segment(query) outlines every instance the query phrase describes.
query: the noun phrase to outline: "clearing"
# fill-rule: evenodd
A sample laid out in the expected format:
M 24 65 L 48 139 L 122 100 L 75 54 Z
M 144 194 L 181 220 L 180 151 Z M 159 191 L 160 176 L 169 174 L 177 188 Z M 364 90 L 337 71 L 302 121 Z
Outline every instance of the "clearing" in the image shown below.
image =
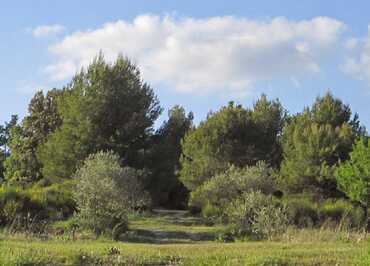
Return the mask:
M 213 265 L 329 265 L 370 265 L 370 248 L 369 241 L 363 235 L 356 233 L 346 233 L 320 229 L 291 230 L 278 241 L 270 241 L 226 243 L 218 242 L 217 237 L 224 228 L 220 226 L 212 226 L 205 224 L 201 218 L 193 216 L 184 211 L 176 211 L 156 210 L 152 215 L 133 217 L 125 242 L 116 242 L 103 237 L 96 240 L 87 236 L 79 235 L 77 240 L 73 241 L 67 233 L 61 236 L 49 236 L 43 239 L 21 235 L 8 235 L 4 233 L 0 235 L 0 265 L 7 265 Z

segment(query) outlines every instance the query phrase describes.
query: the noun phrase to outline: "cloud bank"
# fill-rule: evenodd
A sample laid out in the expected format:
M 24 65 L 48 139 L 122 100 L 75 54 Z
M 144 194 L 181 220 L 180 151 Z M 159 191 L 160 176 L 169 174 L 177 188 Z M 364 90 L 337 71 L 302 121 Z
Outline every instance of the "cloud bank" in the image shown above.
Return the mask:
M 88 65 L 101 50 L 110 62 L 120 53 L 136 62 L 142 71 L 144 79 L 152 84 L 164 84 L 178 91 L 203 93 L 211 91 L 234 92 L 246 92 L 254 83 L 279 78 L 295 79 L 303 76 L 320 72 L 322 64 L 330 57 L 330 53 L 346 27 L 342 22 L 328 17 L 318 17 L 308 20 L 292 21 L 282 17 L 265 20 L 254 20 L 232 17 L 214 17 L 203 19 L 163 17 L 152 15 L 144 15 L 135 18 L 132 22 L 121 20 L 106 24 L 99 28 L 77 32 L 67 36 L 61 41 L 50 47 L 49 51 L 54 56 L 54 61 L 44 69 L 50 80 L 58 81 L 68 79 L 82 67 Z

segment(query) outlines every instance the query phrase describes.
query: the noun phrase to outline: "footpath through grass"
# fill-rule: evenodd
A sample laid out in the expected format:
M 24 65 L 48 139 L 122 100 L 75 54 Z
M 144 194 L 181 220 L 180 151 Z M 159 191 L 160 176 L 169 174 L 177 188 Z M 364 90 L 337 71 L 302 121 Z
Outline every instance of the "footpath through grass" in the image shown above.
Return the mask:
M 102 238 L 97 240 L 87 239 L 74 241 L 64 236 L 58 236 L 50 237 L 44 240 L 26 237 L 21 235 L 10 236 L 2 235 L 0 242 L 0 265 L 7 265 L 267 265 L 366 265 L 370 265 L 370 248 L 369 241 L 361 236 L 354 234 L 340 233 L 324 230 L 311 230 L 291 231 L 279 241 L 271 241 L 232 243 L 221 243 L 212 241 L 223 228 L 219 226 L 208 226 L 202 223 L 201 219 L 187 215 L 185 212 L 157 212 L 157 214 L 145 217 L 136 217 L 133 221 L 126 242 L 116 242 Z

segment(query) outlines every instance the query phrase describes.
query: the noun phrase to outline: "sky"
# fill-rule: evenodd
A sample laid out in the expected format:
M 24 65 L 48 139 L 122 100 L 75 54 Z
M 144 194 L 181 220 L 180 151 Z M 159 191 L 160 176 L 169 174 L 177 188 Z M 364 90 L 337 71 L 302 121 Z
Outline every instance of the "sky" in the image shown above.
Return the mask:
M 138 0 L 134 1 L 122 0 L 73 0 L 54 1 L 46 0 L 1 1 L 0 11 L 0 121 L 9 120 L 11 114 L 26 115 L 28 103 L 35 92 L 41 89 L 45 91 L 54 87 L 59 88 L 67 84 L 80 68 L 88 65 L 101 50 L 108 61 L 112 61 L 121 53 L 137 64 L 145 81 L 151 85 L 164 108 L 164 118 L 168 109 L 177 104 L 184 106 L 187 111 L 193 111 L 197 122 L 202 121 L 210 110 L 215 111 L 232 100 L 249 108 L 263 92 L 270 98 L 279 98 L 286 109 L 293 114 L 312 104 L 316 97 L 329 91 L 341 99 L 360 115 L 360 121 L 370 129 L 370 17 L 368 13 L 370 2 L 365 0 L 344 1 L 338 0 L 281 0 L 277 1 L 211 0 Z

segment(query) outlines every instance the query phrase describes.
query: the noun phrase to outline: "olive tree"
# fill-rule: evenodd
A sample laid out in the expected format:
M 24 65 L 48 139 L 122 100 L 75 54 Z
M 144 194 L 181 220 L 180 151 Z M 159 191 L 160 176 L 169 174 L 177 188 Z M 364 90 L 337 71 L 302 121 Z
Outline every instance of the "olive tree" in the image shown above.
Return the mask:
M 104 232 L 114 232 L 119 227 L 121 232 L 128 228 L 128 213 L 149 203 L 147 194 L 143 191 L 139 180 L 141 172 L 132 168 L 126 167 L 122 168 L 119 163 L 119 157 L 112 152 L 99 152 L 91 155 L 87 158 L 82 166 L 75 174 L 76 184 L 74 195 L 77 204 L 78 212 L 78 218 L 82 226 L 92 230 L 98 235 Z

